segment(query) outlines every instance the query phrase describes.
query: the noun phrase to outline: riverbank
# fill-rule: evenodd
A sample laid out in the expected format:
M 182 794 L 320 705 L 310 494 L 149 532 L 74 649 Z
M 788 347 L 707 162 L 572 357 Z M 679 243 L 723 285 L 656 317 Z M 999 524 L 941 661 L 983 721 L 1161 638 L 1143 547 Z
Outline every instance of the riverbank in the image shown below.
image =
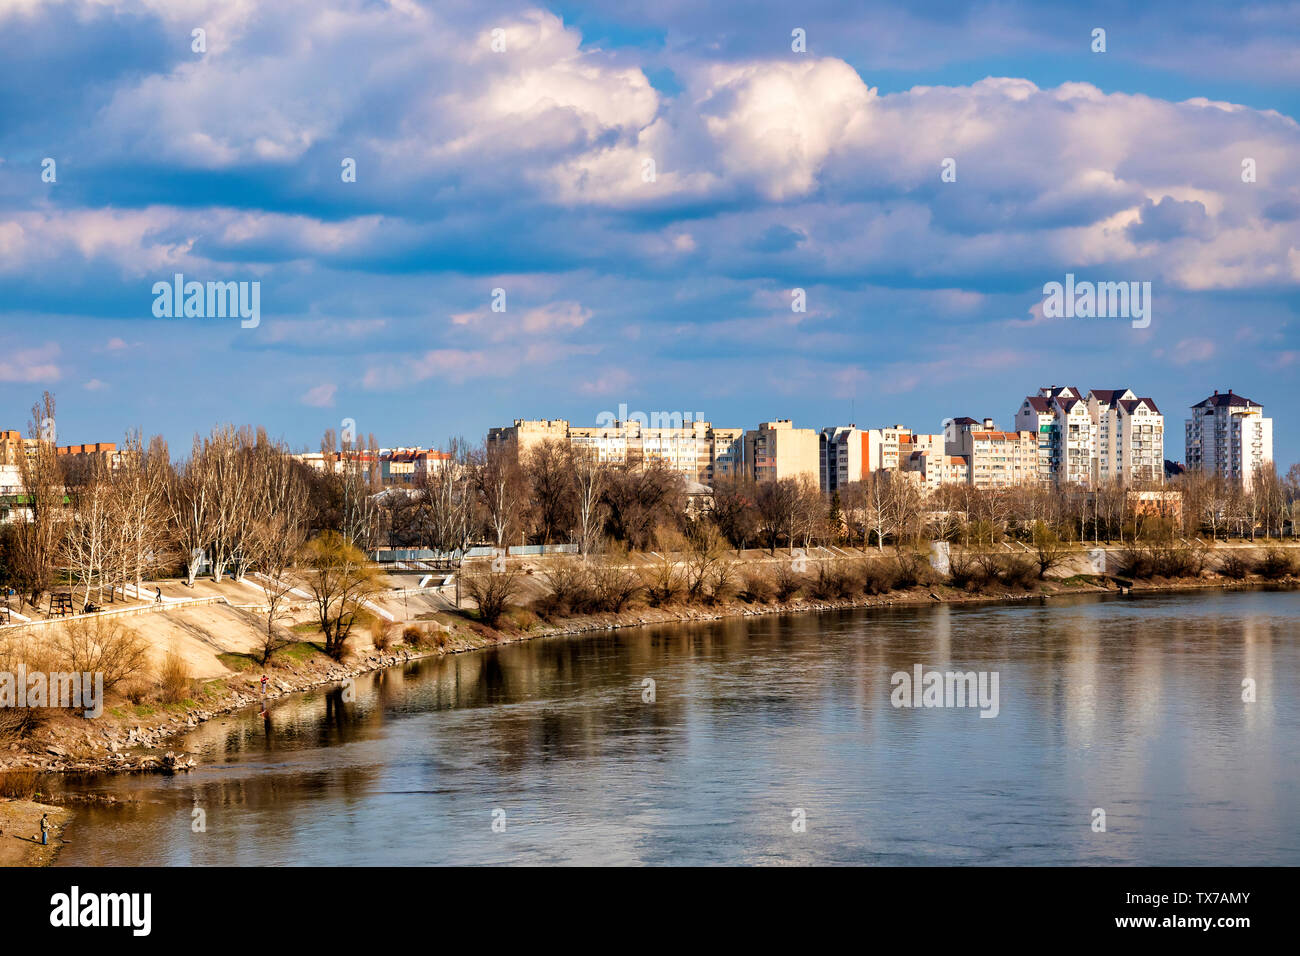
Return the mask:
M 445 613 L 406 629 L 416 633 L 411 642 L 383 650 L 363 647 L 340 663 L 328 658 L 312 643 L 304 640 L 286 648 L 264 669 L 245 654 L 222 654 L 222 660 L 234 673 L 200 684 L 193 697 L 170 706 L 116 702 L 92 723 L 70 714 L 59 714 L 22 744 L 11 744 L 7 753 L 0 753 L 0 770 L 32 769 L 42 773 L 82 774 L 148 772 L 183 773 L 195 765 L 195 759 L 172 742 L 208 720 L 251 707 L 268 705 L 288 695 L 341 684 L 366 673 L 419 660 L 540 638 L 567 636 L 634 627 L 714 621 L 728 618 L 944 603 L 977 604 L 1047 599 L 1057 595 L 1143 593 L 1206 589 L 1229 590 L 1261 586 L 1300 587 L 1293 577 L 1280 582 L 1235 581 L 1217 577 L 1179 578 L 1129 582 L 1098 575 L 1073 574 L 1065 578 L 1047 578 L 1022 588 L 993 585 L 974 593 L 948 584 L 929 584 L 880 594 L 821 599 L 800 597 L 762 602 L 732 598 L 707 604 L 636 605 L 620 612 L 543 617 L 526 608 L 515 608 L 495 627 L 488 627 L 466 614 Z
M 736 599 L 708 606 L 674 605 L 659 607 L 638 606 L 617 614 L 580 615 L 544 621 L 525 609 L 517 609 L 496 629 L 467 617 L 434 628 L 435 637 L 417 646 L 404 646 L 388 652 L 364 651 L 339 664 L 319 654 L 303 657 L 291 651 L 270 666 L 266 694 L 261 693 L 261 668 L 211 683 L 225 688 L 226 695 L 203 705 L 186 706 L 179 713 L 155 714 L 134 719 L 124 713 L 104 712 L 111 725 L 97 728 L 98 736 L 85 731 L 83 719 L 80 736 L 64 733 L 43 752 L 12 753 L 0 760 L 0 770 L 27 766 L 41 773 L 80 774 L 139 772 L 186 772 L 194 758 L 170 742 L 211 719 L 322 687 L 335 688 L 362 674 L 419 660 L 542 638 L 568 636 L 666 624 L 702 623 L 732 618 L 937 604 L 1007 604 L 1081 594 L 1135 595 L 1202 590 L 1247 590 L 1265 587 L 1296 589 L 1300 582 L 1228 581 L 1219 578 L 1167 579 L 1120 584 L 1109 578 L 1077 575 L 1040 581 L 1028 589 L 1002 588 L 975 594 L 947 585 L 921 586 L 905 590 L 834 600 L 794 599 L 782 602 L 752 603 Z M 52 863 L 74 809 L 12 799 L 0 806 L 0 840 L 8 842 L 0 865 L 41 866 Z M 29 830 L 38 835 L 41 812 L 49 812 L 52 828 L 49 848 L 23 836 Z M 74 804 L 75 798 L 41 797 Z
M 23 799 L 0 798 L 0 867 L 46 866 L 52 863 L 62 843 L 62 834 L 72 817 L 71 811 L 60 807 Z M 43 815 L 47 815 L 50 827 L 48 845 L 42 845 L 40 821 Z

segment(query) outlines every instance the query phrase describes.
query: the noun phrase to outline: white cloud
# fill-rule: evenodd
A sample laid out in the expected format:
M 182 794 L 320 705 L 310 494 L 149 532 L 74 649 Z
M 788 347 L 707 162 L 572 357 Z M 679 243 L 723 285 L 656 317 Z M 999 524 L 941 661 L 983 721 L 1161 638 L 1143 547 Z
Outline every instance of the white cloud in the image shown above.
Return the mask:
M 337 384 L 323 383 L 313 387 L 301 396 L 300 400 L 302 404 L 313 407 L 333 407 L 337 390 Z

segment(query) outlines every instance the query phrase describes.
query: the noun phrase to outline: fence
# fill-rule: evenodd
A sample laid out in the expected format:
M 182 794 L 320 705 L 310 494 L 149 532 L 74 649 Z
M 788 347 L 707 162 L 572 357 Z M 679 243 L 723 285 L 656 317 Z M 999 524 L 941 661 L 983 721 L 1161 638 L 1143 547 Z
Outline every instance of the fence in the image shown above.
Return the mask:
M 36 620 L 14 623 L 0 626 L 0 631 L 7 633 L 26 629 L 37 630 L 55 626 L 80 619 L 137 616 L 145 614 L 166 613 L 171 611 L 216 604 L 225 604 L 233 608 L 264 609 L 261 605 L 236 605 L 223 595 L 198 598 L 177 600 L 173 599 L 168 603 L 160 605 L 149 604 L 130 607 L 106 609 L 89 614 L 75 614 L 47 620 Z
M 459 549 L 450 552 L 427 549 L 400 549 L 394 548 L 380 549 L 370 552 L 369 557 L 377 563 L 388 564 L 426 563 L 444 565 L 454 565 L 465 559 L 496 556 L 498 549 L 486 546 L 476 546 L 463 551 Z M 540 556 L 550 554 L 578 553 L 578 544 L 552 544 L 511 546 L 506 549 L 509 556 Z

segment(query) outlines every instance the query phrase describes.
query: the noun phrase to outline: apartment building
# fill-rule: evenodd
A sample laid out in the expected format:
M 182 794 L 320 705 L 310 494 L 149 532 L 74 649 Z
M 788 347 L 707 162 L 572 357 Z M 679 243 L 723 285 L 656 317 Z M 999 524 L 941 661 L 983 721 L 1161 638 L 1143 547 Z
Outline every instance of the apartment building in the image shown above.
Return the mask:
M 648 424 L 632 417 L 628 420 L 614 420 L 607 425 L 576 426 L 563 419 L 515 420 L 513 426 L 491 428 L 486 439 L 489 445 L 505 444 L 521 455 L 546 441 L 557 441 L 585 451 L 597 461 L 612 465 L 660 463 L 694 481 L 709 484 L 718 477 L 744 474 L 744 430 L 737 428 L 716 428 L 707 420 L 665 425 Z
M 821 491 L 828 495 L 840 490 L 852 482 L 862 481 L 871 469 L 871 450 L 872 436 L 870 431 L 859 429 L 854 425 L 836 426 L 824 428 L 819 434 L 819 470 Z
M 372 449 L 362 448 L 347 451 L 299 453 L 292 457 L 318 472 L 340 474 L 350 467 L 359 468 L 368 479 L 375 474 L 382 485 L 414 485 L 425 475 L 446 466 L 452 459 L 451 452 L 415 447 Z
M 964 484 L 969 482 L 969 467 L 966 458 L 947 454 L 945 434 L 920 434 L 915 433 L 899 444 L 901 449 L 907 451 L 902 466 L 903 471 L 917 474 L 922 492 L 928 495 L 937 490 L 941 485 L 957 483 Z
M 1075 484 L 1091 488 L 1114 480 L 1125 484 L 1164 480 L 1164 419 L 1152 398 L 1139 396 L 1130 389 L 1094 389 L 1085 394 L 1075 387 L 1048 386 L 1040 388 L 1037 395 L 1027 396 L 1015 415 L 1015 429 L 1033 433 L 1036 443 L 1036 476 L 1041 483 L 1060 487 Z
M 1107 484 L 1116 481 L 1125 484 L 1148 482 L 1163 482 L 1164 472 L 1163 417 L 1152 399 L 1138 396 L 1128 389 L 1118 390 L 1093 390 L 1088 394 L 1089 412 L 1097 427 L 1097 459 L 1095 472 L 1098 483 Z
M 446 466 L 452 459 L 451 452 L 415 447 L 404 447 L 391 449 L 380 449 L 379 456 L 380 480 L 386 486 L 414 485 L 420 482 L 425 475 L 431 474 Z
M 898 424 L 871 431 L 872 438 L 873 462 L 879 462 L 873 465 L 873 469 L 900 470 L 910 451 L 906 446 L 912 434 L 911 430 Z
M 1260 469 L 1272 461 L 1272 419 L 1263 416 L 1263 405 L 1234 393 L 1230 388 L 1225 394 L 1215 390 L 1214 394 L 1191 408 L 1192 416 L 1185 421 L 1185 459 L 1188 470 L 1197 470 L 1249 487 Z
M 821 488 L 828 494 L 851 482 L 864 480 L 871 472 L 882 470 L 897 471 L 907 470 L 910 457 L 914 449 L 912 430 L 897 424 L 876 429 L 860 429 L 852 425 L 826 428 L 819 434 Z
M 1011 431 L 999 431 L 990 417 L 980 420 L 964 417 L 945 421 L 944 445 L 945 453 L 949 458 L 959 457 L 965 461 L 967 483 L 981 489 L 1008 487 L 1038 481 L 1039 454 L 1037 434 L 1027 430 Z
M 115 443 L 101 442 L 56 447 L 56 456 L 62 459 L 65 466 L 72 466 L 97 461 L 110 469 L 117 469 L 122 463 L 122 454 L 118 451 Z
M 789 477 L 806 477 L 815 484 L 820 483 L 820 436 L 816 430 L 794 428 L 791 419 L 761 422 L 756 430 L 746 430 L 744 440 L 744 462 L 749 476 L 757 481 L 777 480 Z
M 15 430 L 0 430 L 0 465 L 18 466 L 23 457 L 30 459 L 39 440 L 25 437 L 19 432 Z

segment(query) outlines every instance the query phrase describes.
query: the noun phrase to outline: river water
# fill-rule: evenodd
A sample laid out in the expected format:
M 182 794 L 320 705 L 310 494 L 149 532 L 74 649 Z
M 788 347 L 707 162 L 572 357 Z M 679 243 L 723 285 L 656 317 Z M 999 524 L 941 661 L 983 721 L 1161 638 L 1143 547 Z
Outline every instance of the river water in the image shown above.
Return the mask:
M 337 688 L 275 702 L 266 718 L 247 712 L 211 721 L 185 739 L 202 766 L 186 776 L 95 777 L 78 785 L 125 799 L 119 806 L 78 808 L 60 865 L 467 864 L 1300 864 L 1300 591 L 1209 592 L 1132 598 L 1077 597 L 1011 605 L 941 606 L 761 617 L 534 641 L 409 665 L 357 679 L 349 702 Z M 891 674 L 923 670 L 998 673 L 997 717 L 981 717 L 979 707 L 894 707 Z M 1256 701 L 1242 702 L 1244 679 L 1254 680 Z

